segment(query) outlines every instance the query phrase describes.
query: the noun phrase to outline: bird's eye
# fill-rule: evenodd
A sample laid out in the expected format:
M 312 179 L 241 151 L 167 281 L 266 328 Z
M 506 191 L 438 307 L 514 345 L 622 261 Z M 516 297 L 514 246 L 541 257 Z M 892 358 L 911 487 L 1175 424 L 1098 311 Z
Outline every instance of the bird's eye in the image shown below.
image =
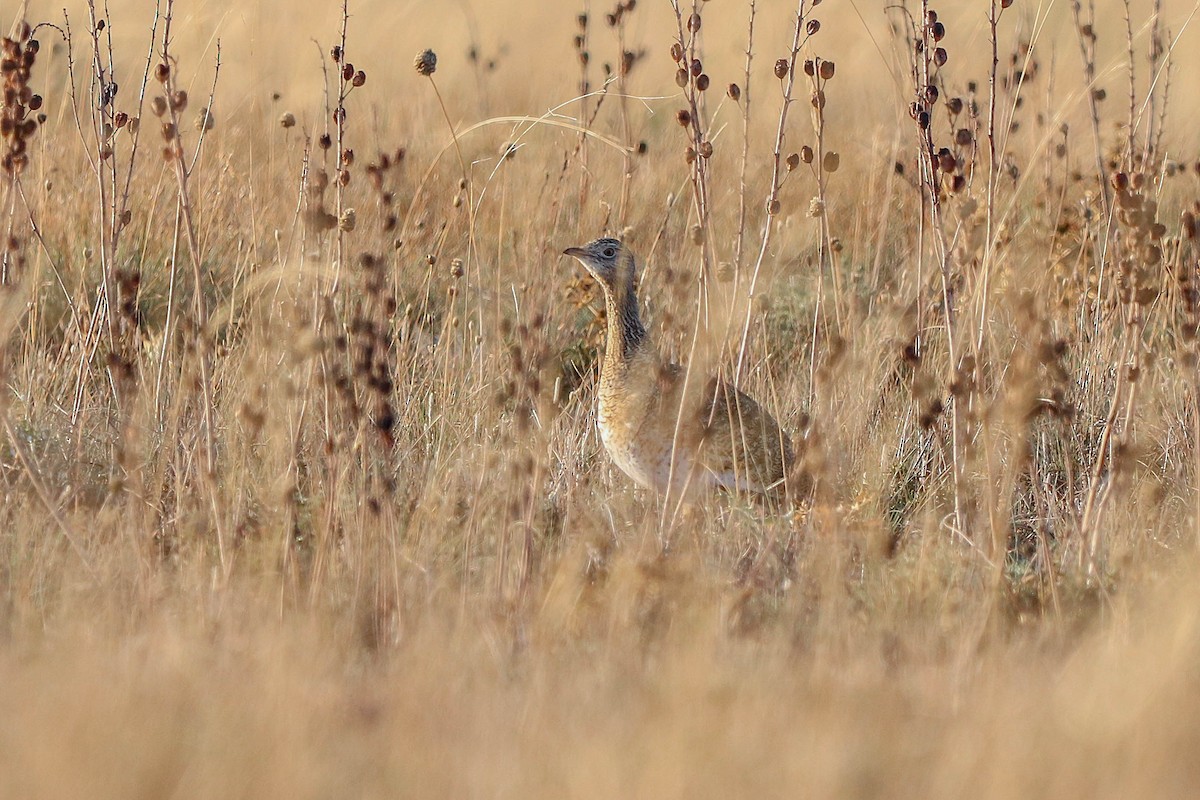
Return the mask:
M 609 247 L 604 249 L 603 254 L 605 258 L 611 258 L 615 257 L 616 253 L 615 248 Z

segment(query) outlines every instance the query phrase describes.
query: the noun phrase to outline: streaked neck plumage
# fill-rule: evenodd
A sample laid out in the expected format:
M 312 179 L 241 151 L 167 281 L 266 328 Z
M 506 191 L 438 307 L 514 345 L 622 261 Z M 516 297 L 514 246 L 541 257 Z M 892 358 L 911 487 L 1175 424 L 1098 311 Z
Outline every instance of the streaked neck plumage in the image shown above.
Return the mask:
M 624 366 L 645 342 L 647 337 L 645 328 L 641 320 L 635 282 L 635 265 L 633 257 L 626 249 L 619 254 L 612 286 L 604 286 L 607 314 L 607 341 L 604 367 L 606 371 Z

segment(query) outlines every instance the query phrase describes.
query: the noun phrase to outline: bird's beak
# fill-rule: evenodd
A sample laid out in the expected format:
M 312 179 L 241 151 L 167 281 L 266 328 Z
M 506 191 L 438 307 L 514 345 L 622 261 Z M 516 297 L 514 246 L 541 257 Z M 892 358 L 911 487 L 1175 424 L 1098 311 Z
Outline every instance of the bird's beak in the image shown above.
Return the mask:
M 571 256 L 578 259 L 584 257 L 587 251 L 582 248 L 575 247 L 571 247 L 563 250 L 563 255 Z

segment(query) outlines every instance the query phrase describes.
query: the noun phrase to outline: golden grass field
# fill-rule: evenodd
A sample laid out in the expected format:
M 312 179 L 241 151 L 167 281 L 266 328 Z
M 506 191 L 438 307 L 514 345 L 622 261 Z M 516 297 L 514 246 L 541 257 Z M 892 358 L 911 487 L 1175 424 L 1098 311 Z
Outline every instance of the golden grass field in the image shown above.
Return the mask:
M 356 2 L 315 4 L 114 0 L 103 6 L 6 3 L 0 282 L 0 798 L 1195 797 L 1200 791 L 1200 493 L 1200 310 L 1198 37 L 1188 5 L 978 3 L 969 9 L 828 0 L 812 7 L 774 0 L 750 1 L 713 0 L 673 11 L 671 0 L 641 0 L 617 13 L 616 1 Z M 720 494 L 685 507 L 637 488 L 606 459 L 594 425 L 603 302 L 563 247 L 620 234 L 642 258 L 643 311 L 663 351 L 739 381 L 802 443 L 804 484 L 781 506 Z M 678 39 L 709 85 L 671 60 Z M 437 71 L 419 75 L 413 57 L 435 50 Z

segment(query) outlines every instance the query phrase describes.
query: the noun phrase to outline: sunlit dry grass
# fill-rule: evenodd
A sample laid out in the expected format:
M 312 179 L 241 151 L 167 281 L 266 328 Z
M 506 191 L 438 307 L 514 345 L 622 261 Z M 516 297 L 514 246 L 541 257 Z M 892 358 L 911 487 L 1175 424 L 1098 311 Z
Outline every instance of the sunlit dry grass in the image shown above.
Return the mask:
M 0 795 L 16 797 L 1029 797 L 1189 797 L 1198 781 L 1200 597 L 1197 593 L 1197 202 L 1200 180 L 1190 9 L 1149 7 L 1097 6 L 1090 86 L 1070 8 L 1009 7 L 999 16 L 994 165 L 989 159 L 989 10 L 946 9 L 917 62 L 905 15 L 878 5 L 806 4 L 799 37 L 793 3 L 757 2 L 750 83 L 745 82 L 749 3 L 702 2 L 697 74 L 670 53 L 693 8 L 643 0 L 608 23 L 609 7 L 509 1 L 484 4 L 366 3 L 297 12 L 274 4 L 159 5 L 19 8 L 38 50 L 24 94 L 15 83 L 5 112 L 43 121 L 20 134 L 26 156 L 3 176 L 4 278 L 0 314 Z M 714 496 L 682 509 L 638 489 L 606 460 L 593 424 L 603 303 L 562 249 L 605 233 L 621 235 L 644 260 L 640 289 L 652 334 L 666 352 L 732 374 L 804 445 L 803 476 L 815 489 L 782 509 L 739 496 Z M 949 59 L 930 73 L 937 97 L 913 84 L 938 45 Z M 782 139 L 777 135 L 790 75 L 796 78 Z M 1135 77 L 1130 137 L 1129 33 Z

